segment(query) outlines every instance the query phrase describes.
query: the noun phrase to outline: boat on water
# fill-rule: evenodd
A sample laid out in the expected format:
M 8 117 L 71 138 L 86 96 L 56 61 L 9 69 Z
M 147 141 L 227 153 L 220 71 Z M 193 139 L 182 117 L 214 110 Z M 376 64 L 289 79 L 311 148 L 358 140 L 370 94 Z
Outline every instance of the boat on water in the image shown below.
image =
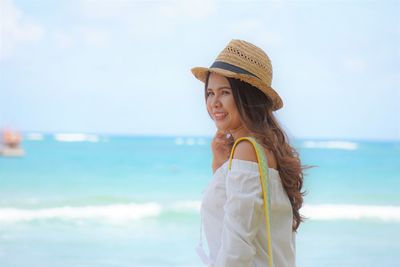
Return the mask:
M 25 151 L 24 150 L 21 146 L 22 137 L 21 136 L 18 132 L 15 132 L 7 130 L 3 132 L 0 147 L 0 156 L 9 157 L 21 157 L 25 155 Z

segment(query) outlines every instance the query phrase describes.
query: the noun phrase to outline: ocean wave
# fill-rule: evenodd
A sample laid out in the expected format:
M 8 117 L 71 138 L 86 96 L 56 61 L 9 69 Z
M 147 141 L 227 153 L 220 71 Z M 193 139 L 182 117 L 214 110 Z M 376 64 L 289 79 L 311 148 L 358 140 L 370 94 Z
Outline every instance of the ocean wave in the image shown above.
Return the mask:
M 56 141 L 63 142 L 97 142 L 99 141 L 99 137 L 96 135 L 91 134 L 75 133 L 57 133 L 59 134 L 54 134 L 54 138 Z
M 321 204 L 319 205 L 304 205 L 300 211 L 301 214 L 313 220 L 352 220 L 373 219 L 383 221 L 393 221 L 400 222 L 400 206 L 390 206 L 368 205 L 347 205 L 325 204 Z
M 40 133 L 28 133 L 27 135 L 26 133 L 26 138 L 27 140 L 36 141 L 42 141 L 44 139 L 44 135 Z
M 110 222 L 122 222 L 134 220 L 139 220 L 148 217 L 157 217 L 161 212 L 162 208 L 159 204 L 150 202 L 151 203 L 137 204 L 124 204 L 114 205 L 92 206 L 74 207 L 68 206 L 51 208 L 35 209 L 27 209 L 5 208 L 0 208 L 0 222 L 17 222 L 21 221 L 44 220 L 54 219 L 71 220 L 98 219 L 102 220 L 104 219 Z
M 35 209 L 0 208 L 0 222 L 10 223 L 15 222 L 58 219 L 63 220 L 96 220 L 104 222 L 112 222 L 121 223 L 140 220 L 148 218 L 164 219 L 162 218 L 174 219 L 176 214 L 180 216 L 198 216 L 200 209 L 201 201 L 179 201 L 177 202 L 163 204 L 155 202 L 105 205 L 93 206 L 69 206 Z M 362 220 L 369 219 L 387 222 L 400 222 L 400 206 L 353 205 L 344 205 L 328 204 L 312 205 L 308 204 L 303 206 L 299 213 L 311 220 Z
M 303 142 L 302 147 L 307 148 L 313 148 L 332 149 L 339 149 L 350 150 L 354 150 L 358 149 L 358 144 L 354 142 L 342 141 L 307 141 Z
M 202 138 L 198 138 L 188 137 L 190 138 L 176 137 L 174 143 L 179 146 L 184 145 L 192 146 L 195 145 L 205 145 L 207 143 L 206 139 Z
M 200 211 L 201 203 L 200 201 L 181 201 L 174 203 L 167 208 L 169 210 L 173 210 L 177 212 L 196 212 Z

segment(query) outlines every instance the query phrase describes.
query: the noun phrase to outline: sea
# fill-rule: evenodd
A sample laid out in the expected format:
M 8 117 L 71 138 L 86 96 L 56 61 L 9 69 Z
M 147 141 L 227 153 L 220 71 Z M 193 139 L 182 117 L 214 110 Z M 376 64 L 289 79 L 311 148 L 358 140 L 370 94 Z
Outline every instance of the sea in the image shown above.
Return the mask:
M 24 133 L 22 146 L 26 154 L 22 157 L 0 157 L 0 267 L 7 267 L 199 267 L 204 266 L 194 249 L 199 241 L 200 218 L 199 211 L 203 191 L 212 179 L 210 137 L 192 136 L 132 136 L 73 133 Z M 301 214 L 307 218 L 299 227 L 296 238 L 296 262 L 298 267 L 399 267 L 400 241 L 400 141 L 330 140 L 294 139 L 290 143 L 299 153 L 303 165 L 316 166 L 304 171 L 304 188 L 307 192 Z

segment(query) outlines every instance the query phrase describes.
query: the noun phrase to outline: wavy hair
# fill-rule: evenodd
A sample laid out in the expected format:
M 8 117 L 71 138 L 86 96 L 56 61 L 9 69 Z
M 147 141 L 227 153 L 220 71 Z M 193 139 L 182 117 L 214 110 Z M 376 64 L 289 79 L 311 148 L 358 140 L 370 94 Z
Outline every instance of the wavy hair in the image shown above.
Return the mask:
M 303 196 L 308 193 L 302 190 L 304 178 L 303 170 L 316 166 L 302 165 L 297 150 L 291 146 L 288 137 L 280 125 L 273 112 L 272 107 L 272 101 L 262 91 L 246 82 L 237 79 L 226 77 L 230 84 L 235 102 L 237 108 L 244 126 L 259 143 L 265 148 L 273 152 L 277 162 L 277 168 L 279 172 L 283 186 L 288 196 L 291 203 L 293 215 L 293 222 L 292 229 L 295 233 L 300 225 L 306 218 L 301 215 L 299 211 L 303 204 Z M 207 90 L 210 71 L 206 77 L 205 88 L 205 97 L 207 102 Z

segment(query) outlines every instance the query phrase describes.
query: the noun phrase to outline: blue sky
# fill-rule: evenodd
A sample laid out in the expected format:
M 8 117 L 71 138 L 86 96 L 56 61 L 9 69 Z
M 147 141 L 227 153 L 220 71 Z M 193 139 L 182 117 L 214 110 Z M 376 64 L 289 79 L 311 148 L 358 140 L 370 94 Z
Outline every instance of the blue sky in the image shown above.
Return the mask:
M 356 139 L 400 139 L 400 23 L 398 12 L 400 6 L 397 1 L 206 1 L 148 1 L 108 0 L 34 1 L 0 0 L 0 128 L 8 128 L 37 132 L 73 132 L 154 135 L 214 135 L 215 128 L 206 111 L 202 90 L 202 84 L 191 75 L 190 68 L 196 66 L 209 66 L 218 54 L 231 39 L 245 39 L 264 49 L 271 58 L 274 73 L 272 85 L 282 97 L 285 107 L 275 113 L 290 137 L 299 138 Z

